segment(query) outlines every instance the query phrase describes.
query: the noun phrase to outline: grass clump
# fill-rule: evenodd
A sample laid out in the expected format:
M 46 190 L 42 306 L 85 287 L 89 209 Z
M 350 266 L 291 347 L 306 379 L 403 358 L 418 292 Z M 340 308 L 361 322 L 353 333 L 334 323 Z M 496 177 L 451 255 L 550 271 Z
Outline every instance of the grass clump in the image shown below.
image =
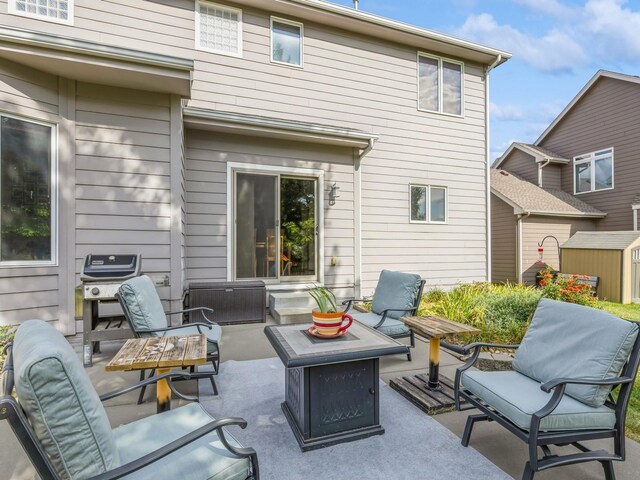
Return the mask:
M 4 350 L 6 345 L 12 342 L 14 337 L 16 328 L 11 326 L 0 326 L 0 372 L 4 364 L 5 356 Z

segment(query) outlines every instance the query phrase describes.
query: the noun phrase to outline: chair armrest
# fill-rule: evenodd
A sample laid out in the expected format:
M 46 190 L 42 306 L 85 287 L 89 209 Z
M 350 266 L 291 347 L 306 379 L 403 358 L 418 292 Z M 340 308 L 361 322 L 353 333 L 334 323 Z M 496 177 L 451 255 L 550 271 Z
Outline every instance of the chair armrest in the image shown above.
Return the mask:
M 222 428 L 227 426 L 236 425 L 243 429 L 247 426 L 247 422 L 241 418 L 222 418 L 211 422 L 176 440 L 140 458 L 107 472 L 91 477 L 87 480 L 115 480 L 139 470 L 184 447 L 207 434 L 213 431 L 217 431 L 219 437 L 224 446 L 228 448 L 230 452 L 242 458 L 255 456 L 255 451 L 250 448 L 239 448 L 229 445 L 224 436 Z
M 347 306 L 344 310 L 345 313 L 349 311 L 353 304 L 353 303 L 360 302 L 366 302 L 369 300 L 365 299 L 348 299 L 350 300 L 345 300 L 340 304 L 344 306 L 345 305 Z
M 211 330 L 214 325 L 213 321 L 211 324 L 199 322 L 196 323 L 192 323 L 185 325 L 181 325 L 177 326 L 154 329 L 142 330 L 138 330 L 137 333 L 151 333 L 164 332 L 176 330 L 181 329 L 186 327 L 184 326 L 197 326 L 200 333 L 203 333 L 200 331 L 200 327 L 204 327 Z
M 186 380 L 191 378 L 191 375 L 187 373 L 173 372 L 168 372 L 163 374 L 156 376 L 151 377 L 132 385 L 119 390 L 114 391 L 104 394 L 99 397 L 101 401 L 105 401 L 133 391 L 144 386 L 158 382 L 159 380 L 166 379 L 170 380 L 174 378 L 178 378 Z
M 587 385 L 613 386 L 623 384 L 632 383 L 633 379 L 629 377 L 613 377 L 605 379 L 587 378 L 562 378 L 554 379 L 543 384 L 539 387 L 545 392 L 548 393 L 560 385 L 574 384 Z
M 477 342 L 461 347 L 450 345 L 452 344 L 446 344 L 442 345 L 454 351 L 465 355 L 472 351 L 479 351 L 483 348 L 494 348 L 515 349 L 519 348 L 519 345 L 510 345 L 500 344 L 481 342 Z
M 205 312 L 212 313 L 214 313 L 214 310 L 210 308 L 206 307 L 193 307 L 195 308 L 191 308 L 178 311 L 171 312 L 167 312 L 164 314 L 169 315 L 173 315 L 182 314 L 194 311 L 202 311 L 202 316 L 204 317 L 205 321 L 211 323 L 211 324 L 215 324 L 215 322 L 214 322 L 206 316 Z

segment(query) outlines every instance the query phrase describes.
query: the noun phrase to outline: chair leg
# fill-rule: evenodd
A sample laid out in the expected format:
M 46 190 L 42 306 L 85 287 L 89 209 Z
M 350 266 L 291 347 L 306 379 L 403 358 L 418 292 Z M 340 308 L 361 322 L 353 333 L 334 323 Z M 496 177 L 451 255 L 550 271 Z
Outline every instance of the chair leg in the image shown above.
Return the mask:
M 408 354 L 407 355 L 407 359 L 410 363 L 412 360 L 412 356 L 411 349 L 414 348 L 415 348 L 415 338 L 414 333 L 411 329 L 410 334 L 410 349 Z
M 488 420 L 487 416 L 483 414 L 478 414 L 474 415 L 470 415 L 467 419 L 463 435 L 461 442 L 464 447 L 469 447 L 470 438 L 475 422 L 480 421 Z
M 603 461 L 601 463 L 603 467 L 605 475 L 605 479 L 608 480 L 615 480 L 616 478 L 612 461 Z
M 211 374 L 210 379 L 212 386 L 213 389 L 213 393 L 216 397 L 218 394 L 218 390 L 214 379 L 214 375 L 212 375 Z
M 529 462 L 528 461 L 525 465 L 524 472 L 523 470 L 522 480 L 533 480 L 535 473 L 532 469 Z

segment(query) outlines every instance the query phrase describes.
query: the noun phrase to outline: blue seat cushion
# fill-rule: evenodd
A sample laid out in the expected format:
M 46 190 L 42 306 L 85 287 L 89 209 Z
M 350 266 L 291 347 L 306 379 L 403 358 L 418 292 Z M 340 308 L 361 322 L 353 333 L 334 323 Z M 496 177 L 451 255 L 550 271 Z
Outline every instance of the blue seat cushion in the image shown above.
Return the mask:
M 540 383 L 526 376 L 514 371 L 487 372 L 467 370 L 462 377 L 462 386 L 481 399 L 511 421 L 520 428 L 528 431 L 530 427 L 532 414 L 538 411 L 550 400 L 552 393 L 545 393 L 540 388 Z M 553 413 L 542 419 L 540 427 L 541 431 L 555 431 L 597 429 L 609 429 L 614 427 L 616 419 L 614 410 L 606 406 L 593 407 L 585 404 L 565 394 L 560 403 Z
M 132 324 L 134 329 L 139 332 L 164 328 L 168 327 L 168 321 L 161 302 L 152 280 L 147 275 L 143 275 L 126 280 L 120 287 L 119 292 L 129 311 L 129 319 Z M 161 336 L 164 334 L 160 333 L 151 333 L 150 336 Z
M 539 303 L 529 327 L 514 358 L 513 369 L 542 383 L 559 378 L 590 378 L 601 379 L 618 376 L 631 351 L 638 334 L 639 326 L 607 312 L 583 306 L 542 298 Z M 568 385 L 565 393 L 590 406 L 597 407 L 603 405 L 611 388 L 592 385 Z
M 372 312 L 380 314 L 387 309 L 399 309 L 406 308 L 406 311 L 389 311 L 387 316 L 396 319 L 409 314 L 413 308 L 420 287 L 421 279 L 419 275 L 407 273 L 383 270 L 380 275 L 372 302 Z
M 404 323 L 398 319 L 387 317 L 382 325 L 376 330 L 389 336 L 400 336 L 409 335 L 410 331 Z M 372 328 L 380 322 L 382 316 L 375 313 L 349 312 L 353 319 L 358 321 Z
M 28 417 L 34 431 L 59 474 L 63 478 L 87 478 L 117 467 L 119 463 L 119 456 L 105 410 L 77 355 L 64 336 L 44 321 L 30 320 L 21 325 L 17 330 L 13 346 L 16 391 L 21 405 Z
M 170 330 L 166 332 L 163 336 L 175 336 L 196 335 L 202 333 L 206 335 L 208 340 L 207 347 L 208 353 L 214 353 L 218 351 L 216 344 L 219 344 L 222 334 L 222 328 L 218 325 L 211 325 L 211 329 L 201 326 L 199 331 L 197 326 L 191 326 L 187 324 L 182 327 Z
M 245 458 L 238 458 L 226 449 L 215 432 L 213 432 L 148 466 L 123 478 L 129 480 L 147 480 L 153 478 L 161 478 L 187 480 L 245 480 L 250 474 L 250 461 Z M 115 443 L 119 452 L 122 464 L 126 464 L 168 444 L 215 420 L 199 403 L 193 403 L 174 410 L 148 417 L 114 429 Z M 225 435 L 231 445 L 241 447 L 240 443 L 225 428 Z

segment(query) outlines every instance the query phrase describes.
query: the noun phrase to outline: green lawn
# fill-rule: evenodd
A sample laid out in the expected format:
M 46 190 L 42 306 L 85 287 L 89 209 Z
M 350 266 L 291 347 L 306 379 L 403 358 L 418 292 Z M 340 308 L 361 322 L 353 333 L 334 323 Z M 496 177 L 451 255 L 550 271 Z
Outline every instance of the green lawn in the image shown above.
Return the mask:
M 636 441 L 640 441 L 640 379 L 637 377 L 631 397 L 627 417 L 626 432 L 628 437 L 635 439 Z M 640 321 L 640 304 L 621 304 L 610 302 L 600 301 L 598 306 L 603 309 L 623 318 L 636 321 Z

